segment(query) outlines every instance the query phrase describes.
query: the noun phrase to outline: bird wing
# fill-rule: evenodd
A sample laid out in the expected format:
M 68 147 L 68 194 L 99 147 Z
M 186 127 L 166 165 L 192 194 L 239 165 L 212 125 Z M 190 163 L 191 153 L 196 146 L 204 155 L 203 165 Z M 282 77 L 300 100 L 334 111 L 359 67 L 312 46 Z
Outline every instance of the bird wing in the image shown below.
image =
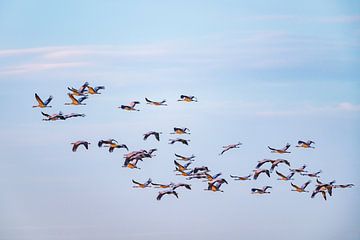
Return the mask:
M 134 180 L 132 180 L 133 183 L 139 185 L 140 185 L 142 184 Z
M 157 141 L 160 141 L 160 133 L 156 133 L 158 132 L 154 133 L 155 137 Z
M 269 146 L 268 147 L 269 149 L 273 151 L 277 150 L 276 149 Z
M 103 90 L 106 88 L 103 86 L 98 86 L 94 88 L 95 92 L 100 91 L 98 90 Z
M 143 140 L 147 140 L 147 138 L 151 135 L 149 133 L 145 133 L 144 136 Z
M 49 97 L 44 103 L 45 106 L 49 104 L 53 98 L 54 97 L 50 95 Z
M 289 149 L 288 148 L 291 146 L 288 142 L 287 145 L 281 150 L 285 151 Z
M 145 97 L 146 102 L 149 103 L 154 103 L 154 102 Z
M 298 189 L 301 188 L 296 185 L 292 183 L 291 182 L 291 186 L 292 186 L 297 189 Z
M 85 99 L 89 98 L 86 96 L 84 96 L 78 99 L 79 104 L 80 103 L 82 103 Z
M 286 176 L 281 173 L 277 171 L 276 170 L 276 174 L 283 178 L 288 178 Z
M 69 93 L 68 94 L 68 95 L 71 100 L 73 104 L 78 104 L 79 102 L 74 96 L 73 94 Z
M 36 94 L 38 93 L 35 93 L 35 97 L 37 101 L 39 104 L 40 105 L 45 105 L 41 98 Z
M 45 113 L 41 111 L 42 115 L 46 117 L 50 117 L 50 115 Z
M 76 152 L 77 149 L 79 145 L 79 143 L 77 142 L 73 144 L 73 146 L 72 151 L 75 152 Z
M 258 161 L 258 164 L 256 166 L 257 170 L 259 168 L 264 164 L 268 162 L 270 162 L 270 160 L 269 159 L 265 159 L 261 161 Z
M 304 189 L 311 183 L 311 181 L 307 181 L 307 182 L 303 184 L 301 188 Z

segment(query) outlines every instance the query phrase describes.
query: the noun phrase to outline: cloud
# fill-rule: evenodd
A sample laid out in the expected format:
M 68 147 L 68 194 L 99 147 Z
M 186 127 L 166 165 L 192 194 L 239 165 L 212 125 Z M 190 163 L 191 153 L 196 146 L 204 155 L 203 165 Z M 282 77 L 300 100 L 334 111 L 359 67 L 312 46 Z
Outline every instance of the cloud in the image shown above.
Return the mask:
M 356 112 L 360 111 L 360 104 L 354 104 L 347 102 L 341 102 L 343 103 L 339 103 L 336 107 L 338 110 L 345 111 L 349 111 Z
M 87 66 L 91 65 L 90 63 L 86 62 L 66 62 L 62 63 L 33 63 L 25 64 L 9 67 L 2 69 L 0 69 L 0 74 L 16 74 L 27 73 L 43 71 L 50 70 L 58 69 L 71 68 L 75 68 Z
M 283 69 L 303 67 L 314 68 L 315 64 L 325 63 L 329 65 L 340 66 L 344 64 L 349 65 L 349 61 L 357 61 L 356 57 L 349 60 L 348 52 L 352 49 L 356 51 L 359 47 L 349 40 L 343 41 L 319 37 L 303 36 L 281 31 L 255 31 L 248 33 L 234 33 L 232 38 L 226 37 L 228 34 L 217 36 L 209 36 L 201 38 L 178 41 L 160 42 L 148 44 L 122 45 L 96 45 L 62 46 L 0 50 L 0 61 L 6 64 L 0 71 L 0 75 L 15 74 L 22 74 L 46 71 L 50 69 L 74 69 L 88 66 L 86 73 L 93 73 L 115 72 L 119 74 L 131 70 L 142 71 L 150 69 L 176 70 L 178 71 L 185 70 L 189 72 L 195 71 L 234 70 L 238 71 L 245 70 L 251 71 L 256 70 Z M 280 16 L 284 18 L 289 16 Z
M 324 114 L 343 114 L 346 112 L 360 112 L 360 104 L 354 104 L 347 102 L 344 102 L 332 105 L 318 106 L 312 105 L 300 106 L 296 106 L 295 110 L 290 109 L 272 110 L 258 110 L 255 114 L 259 116 L 266 117 L 278 117 L 301 116 L 305 116 L 307 115 L 312 116 L 316 116 Z

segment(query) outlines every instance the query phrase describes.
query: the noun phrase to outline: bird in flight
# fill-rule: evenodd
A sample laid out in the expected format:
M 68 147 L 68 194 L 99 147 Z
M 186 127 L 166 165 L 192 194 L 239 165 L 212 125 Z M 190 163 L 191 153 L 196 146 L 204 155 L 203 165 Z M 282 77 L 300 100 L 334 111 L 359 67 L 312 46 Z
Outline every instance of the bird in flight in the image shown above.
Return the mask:
M 276 174 L 281 177 L 277 179 L 280 180 L 287 181 L 292 180 L 293 180 L 292 177 L 294 176 L 295 172 L 291 172 L 288 176 L 286 176 L 283 174 L 277 171 L 276 170 Z
M 150 184 L 152 183 L 152 179 L 150 178 L 144 183 L 140 183 L 134 180 L 132 180 L 132 182 L 137 185 L 133 186 L 133 188 L 144 188 L 151 187 Z
M 162 134 L 162 132 L 151 131 L 146 133 L 145 132 L 143 139 L 143 140 L 147 140 L 148 137 L 152 135 L 155 136 L 156 140 L 159 141 L 160 141 L 160 134 Z
M 86 105 L 86 103 L 82 103 L 84 100 L 88 98 L 87 96 L 83 96 L 77 99 L 75 98 L 73 94 L 69 93 L 68 94 L 69 98 L 71 99 L 71 103 L 65 103 L 65 105 Z
M 221 155 L 225 153 L 225 152 L 231 150 L 229 149 L 240 148 L 240 144 L 241 145 L 243 144 L 239 142 L 239 143 L 227 145 L 228 146 L 223 146 L 224 149 L 223 150 L 219 155 Z
M 302 167 L 294 169 L 288 169 L 292 172 L 299 173 L 304 173 L 308 172 L 305 170 L 306 166 L 305 163 Z
M 175 166 L 176 164 L 176 169 L 178 169 L 174 171 L 176 171 L 180 170 L 182 171 L 191 170 L 188 168 L 191 163 L 192 162 L 189 162 L 183 165 L 179 164 L 175 159 L 174 161 Z
M 188 145 L 188 142 L 190 142 L 190 140 L 180 139 L 182 138 L 178 138 L 176 139 L 169 139 L 170 143 L 169 141 L 169 144 L 174 144 L 176 142 L 180 142 L 185 145 Z
M 73 143 L 70 143 L 73 145 L 72 150 L 74 152 L 76 152 L 79 146 L 82 145 L 87 149 L 89 148 L 87 147 L 91 144 L 89 142 L 85 141 L 77 141 Z
M 272 159 L 263 159 L 265 160 L 258 161 L 258 163 L 256 167 L 257 168 L 261 167 L 264 164 L 268 162 L 270 162 L 272 165 L 270 169 L 270 173 L 271 171 L 272 173 L 275 168 L 276 167 L 281 163 L 283 163 L 289 166 L 290 166 L 290 164 L 288 160 L 282 159 L 270 160 Z
M 139 104 L 141 103 L 137 101 L 132 101 L 134 102 L 129 103 L 129 105 L 122 105 L 119 107 L 117 107 L 127 111 L 139 111 L 141 110 L 135 109 L 135 107 L 138 103 Z
M 229 176 L 235 180 L 239 180 L 243 181 L 247 180 L 251 180 L 252 174 L 250 174 L 246 176 L 241 176 L 231 175 Z
M 256 180 L 261 173 L 265 173 L 269 178 L 270 176 L 270 171 L 266 169 L 255 169 L 257 170 L 253 170 L 254 174 L 253 179 Z
M 316 148 L 312 146 L 311 145 L 311 144 L 315 144 L 316 143 L 310 140 L 306 142 L 304 141 L 299 140 L 298 143 L 299 144 L 295 147 L 308 148 Z
M 196 155 L 192 155 L 189 157 L 183 156 L 175 153 L 175 156 L 178 158 L 175 160 L 188 161 L 196 161 L 194 160 L 195 156 Z
M 310 192 L 305 190 L 305 189 L 311 182 L 311 180 L 310 180 L 306 182 L 300 187 L 292 183 L 291 182 L 291 186 L 295 189 L 290 190 L 292 191 L 301 192 Z
M 270 192 L 267 192 L 267 189 L 272 188 L 271 186 L 265 186 L 261 189 L 257 188 L 252 188 L 251 191 L 252 194 L 270 194 Z
M 167 100 L 158 101 L 154 101 L 150 100 L 147 98 L 145 98 L 145 99 L 147 103 L 148 104 L 156 106 L 167 106 L 166 101 Z
M 41 119 L 44 121 L 49 121 L 64 120 L 66 119 L 62 112 L 61 111 L 58 113 L 52 114 L 52 115 L 44 113 L 45 112 L 41 112 L 42 115 L 46 117 L 47 118 Z
M 316 178 L 317 178 L 321 177 L 318 175 L 323 171 L 319 170 L 318 172 L 312 173 L 300 173 L 300 175 L 305 176 Z
M 194 96 L 181 95 L 180 98 L 179 100 L 178 98 L 178 101 L 189 102 L 198 102 L 197 98 Z
M 48 106 L 48 104 L 52 101 L 53 97 L 52 98 L 51 94 L 45 102 L 39 97 L 37 93 L 35 93 L 35 98 L 38 103 L 38 105 L 31 106 L 34 108 L 37 107 L 41 108 L 45 108 L 47 107 L 51 108 L 53 106 Z
M 187 128 L 182 128 L 174 127 L 174 132 L 173 132 L 169 134 L 190 134 L 189 131 L 191 131 Z
M 341 184 L 339 185 L 335 185 L 332 187 L 337 188 L 351 188 L 356 185 L 352 184 Z
M 228 183 L 225 179 L 221 178 L 222 179 L 215 179 L 209 182 L 208 183 L 208 188 L 203 190 L 209 191 L 218 192 L 216 191 L 222 192 L 224 191 L 219 188 L 222 186 L 223 183 L 229 184 Z
M 292 153 L 288 151 L 287 151 L 291 145 L 288 143 L 287 143 L 285 147 L 281 149 L 276 149 L 269 146 L 268 147 L 271 151 L 273 153 L 277 153 L 281 154 L 288 153 Z
M 87 87 L 87 92 L 92 95 L 98 94 L 102 94 L 98 91 L 100 90 L 104 90 L 106 88 L 103 86 L 99 86 L 92 88 L 94 87 L 88 86 Z
M 161 200 L 164 195 L 169 195 L 171 194 L 177 197 L 175 198 L 178 198 L 178 195 L 176 191 L 174 190 L 168 190 L 166 191 L 160 191 L 156 199 L 159 200 Z

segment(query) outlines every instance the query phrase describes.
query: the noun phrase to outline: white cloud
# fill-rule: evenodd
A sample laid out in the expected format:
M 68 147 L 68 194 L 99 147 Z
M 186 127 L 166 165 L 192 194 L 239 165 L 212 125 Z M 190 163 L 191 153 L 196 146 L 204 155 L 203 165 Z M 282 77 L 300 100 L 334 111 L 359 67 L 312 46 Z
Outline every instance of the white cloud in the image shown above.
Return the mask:
M 347 102 L 341 102 L 343 103 L 339 103 L 336 107 L 338 110 L 345 111 L 360 111 L 360 104 L 354 104 Z

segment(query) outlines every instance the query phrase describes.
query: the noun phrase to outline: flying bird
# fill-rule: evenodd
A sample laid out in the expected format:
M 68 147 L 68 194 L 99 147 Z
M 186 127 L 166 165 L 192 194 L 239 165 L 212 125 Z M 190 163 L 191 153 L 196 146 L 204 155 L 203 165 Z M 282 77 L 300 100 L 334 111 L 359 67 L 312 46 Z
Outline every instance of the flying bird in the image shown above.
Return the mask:
M 69 93 L 68 94 L 69 98 L 71 99 L 71 103 L 65 103 L 65 105 L 86 105 L 86 103 L 82 103 L 84 100 L 88 98 L 87 96 L 83 96 L 78 99 L 75 98 L 73 94 Z
M 229 176 L 235 180 L 239 180 L 243 181 L 247 180 L 251 180 L 252 174 L 250 174 L 246 176 L 241 176 L 231 175 Z
M 129 105 L 122 105 L 119 107 L 117 107 L 127 111 L 139 111 L 141 110 L 135 109 L 135 107 L 138 103 L 139 104 L 141 103 L 137 101 L 132 101 L 134 102 L 129 103 Z
M 254 174 L 253 179 L 256 180 L 261 173 L 265 173 L 269 178 L 270 176 L 270 171 L 266 169 L 255 169 L 257 170 L 253 170 Z
M 88 91 L 87 92 L 92 95 L 97 94 L 102 94 L 98 91 L 100 90 L 104 90 L 106 88 L 103 86 L 98 86 L 94 88 L 90 86 L 87 86 Z
M 131 181 L 135 184 L 137 185 L 133 186 L 133 188 L 145 188 L 150 187 L 151 182 L 152 184 L 152 179 L 150 178 L 144 183 L 140 183 L 134 180 Z
M 243 144 L 239 142 L 239 143 L 227 145 L 228 146 L 223 146 L 224 149 L 223 150 L 219 155 L 221 155 L 225 153 L 227 151 L 231 149 L 238 148 L 239 148 L 241 147 L 239 146 Z
M 147 98 L 145 98 L 145 99 L 147 103 L 148 104 L 156 106 L 167 106 L 166 101 L 167 100 L 158 101 L 154 101 L 150 100 Z
M 79 146 L 82 145 L 87 149 L 89 148 L 87 147 L 91 144 L 89 142 L 85 141 L 77 141 L 73 143 L 70 143 L 73 145 L 72 150 L 74 152 L 76 152 Z
M 335 185 L 332 187 L 337 188 L 351 188 L 356 185 L 352 184 L 341 184 L 339 185 Z
M 159 141 L 160 141 L 160 134 L 162 134 L 162 132 L 159 132 L 151 131 L 146 133 L 145 132 L 143 139 L 143 140 L 147 140 L 148 137 L 152 135 L 155 136 L 156 140 Z
M 38 103 L 38 105 L 31 106 L 34 108 L 37 107 L 41 108 L 45 108 L 47 107 L 51 108 L 53 106 L 48 106 L 48 104 L 52 101 L 53 97 L 52 98 L 51 94 L 45 102 L 39 97 L 37 93 L 35 93 L 35 98 Z
M 174 160 L 174 164 L 175 164 L 177 169 L 183 171 L 189 170 L 188 168 L 191 163 L 192 162 L 189 162 L 183 165 L 179 164 L 176 160 Z M 175 171 L 177 171 L 176 169 Z
M 59 113 L 53 114 L 52 115 L 42 112 L 41 113 L 42 115 L 46 117 L 47 118 L 41 119 L 44 121 L 49 121 L 64 120 L 66 119 L 62 112 L 60 111 Z
M 277 171 L 276 170 L 276 174 L 281 177 L 277 179 L 280 180 L 287 181 L 292 180 L 293 180 L 292 177 L 294 176 L 295 172 L 291 172 L 288 176 L 286 176 L 283 174 Z
M 292 191 L 301 192 L 310 192 L 305 190 L 305 189 L 311 182 L 311 180 L 310 180 L 306 182 L 300 187 L 292 183 L 291 182 L 291 186 L 295 189 L 290 190 Z
M 197 98 L 194 96 L 181 95 L 180 98 L 179 100 L 178 98 L 178 101 L 189 102 L 198 102 Z
M 108 148 L 109 146 L 110 145 L 118 143 L 115 139 L 109 139 L 107 140 L 100 140 L 98 143 L 98 147 L 102 147 L 105 143 L 106 144 Z
M 72 92 L 69 94 L 71 94 L 75 96 L 86 96 L 86 92 L 78 90 L 78 89 L 68 87 L 67 89 Z
M 276 149 L 269 146 L 268 147 L 271 151 L 273 153 L 277 153 L 281 154 L 288 153 L 292 153 L 288 151 L 287 151 L 291 145 L 288 143 L 287 143 L 285 147 L 281 149 Z
M 178 138 L 176 139 L 169 139 L 170 143 L 169 141 L 169 144 L 174 144 L 176 142 L 180 142 L 185 145 L 188 145 L 188 142 L 190 142 L 190 140 L 180 139 L 182 138 Z
M 174 127 L 174 132 L 170 133 L 171 134 L 191 134 L 187 131 L 191 131 L 187 128 L 182 128 Z
M 306 166 L 305 163 L 302 167 L 294 169 L 288 169 L 292 172 L 299 173 L 304 173 L 308 172 L 305 170 Z
M 310 140 L 306 142 L 304 141 L 299 140 L 298 143 L 299 144 L 295 147 L 308 148 L 316 148 L 312 146 L 311 145 L 311 144 L 315 144 L 316 143 Z
M 175 156 L 178 158 L 175 160 L 188 161 L 196 161 L 194 160 L 195 156 L 196 155 L 192 155 L 189 157 L 181 156 L 181 155 L 175 153 Z
M 267 192 L 267 189 L 272 188 L 271 186 L 265 186 L 261 189 L 257 188 L 252 188 L 251 191 L 252 194 L 270 194 L 270 192 Z
M 312 173 L 300 173 L 300 175 L 305 176 L 316 178 L 317 178 L 321 177 L 318 175 L 323 171 L 319 170 L 318 172 Z
M 175 198 L 178 198 L 178 195 L 176 191 L 172 190 L 166 190 L 168 191 L 163 191 L 159 192 L 159 193 L 156 199 L 158 200 L 162 200 L 160 199 L 165 195 L 169 195 L 171 194 L 177 197 Z

